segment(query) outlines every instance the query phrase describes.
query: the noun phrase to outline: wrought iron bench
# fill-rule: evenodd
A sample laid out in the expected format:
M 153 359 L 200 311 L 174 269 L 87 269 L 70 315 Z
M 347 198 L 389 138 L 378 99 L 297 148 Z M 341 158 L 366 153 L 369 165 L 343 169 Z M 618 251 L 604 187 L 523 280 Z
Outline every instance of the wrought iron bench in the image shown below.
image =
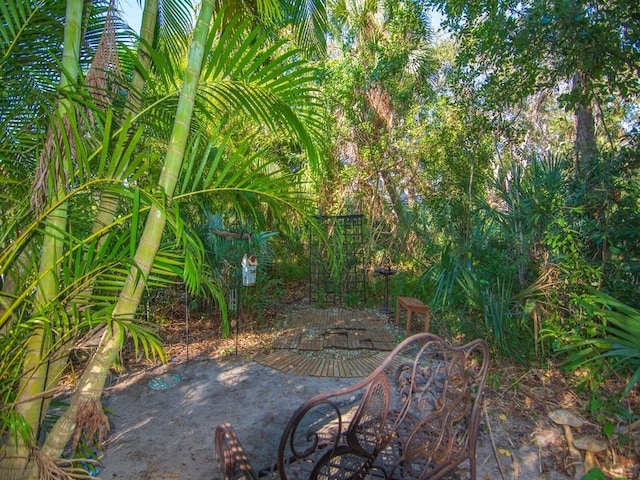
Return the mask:
M 295 480 L 358 480 L 366 478 L 393 479 L 436 479 L 446 475 L 468 460 L 470 479 L 476 478 L 475 450 L 480 423 L 482 394 L 489 358 L 487 343 L 477 339 L 458 348 L 431 333 L 421 333 L 404 339 L 368 377 L 352 386 L 334 392 L 316 395 L 300 406 L 288 422 L 281 437 L 275 464 L 261 471 L 254 470 L 245 451 L 231 426 L 227 424 L 217 426 L 215 434 L 215 455 L 225 480 L 272 478 Z M 454 477 L 459 479 L 461 472 L 456 471 Z

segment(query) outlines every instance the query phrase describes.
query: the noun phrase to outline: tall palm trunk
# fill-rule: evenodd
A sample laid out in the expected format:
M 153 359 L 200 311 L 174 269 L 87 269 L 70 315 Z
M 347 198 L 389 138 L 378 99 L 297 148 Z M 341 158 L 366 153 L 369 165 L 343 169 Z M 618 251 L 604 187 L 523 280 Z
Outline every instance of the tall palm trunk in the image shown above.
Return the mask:
M 99 47 L 89 72 L 85 78 L 85 83 L 91 92 L 106 104 L 111 103 L 100 81 L 112 64 L 115 46 L 115 27 L 113 21 L 113 11 L 109 9 L 107 18 Z M 40 395 L 41 399 L 40 408 L 41 422 L 51 403 L 53 389 L 58 383 L 68 365 L 69 353 L 73 345 L 74 337 L 70 336 L 48 351 L 44 350 L 43 357 L 46 357 L 46 366 L 41 367 L 46 376 L 46 383 Z M 143 26 L 142 33 L 144 38 L 138 51 L 139 64 L 141 69 L 148 70 L 150 63 L 150 56 L 147 45 L 153 42 L 154 27 L 157 17 L 158 5 L 156 0 L 148 1 L 145 10 L 146 19 L 143 19 Z M 102 194 L 93 230 L 94 233 L 105 226 L 111 224 L 115 217 L 118 199 L 110 194 Z M 125 114 L 134 113 L 139 109 L 141 102 L 140 93 L 144 87 L 144 76 L 141 71 L 135 69 L 132 83 L 132 89 L 133 93 L 125 109 Z M 90 284 L 80 296 L 91 297 L 94 285 Z M 106 238 L 105 236 L 98 239 L 97 249 L 101 248 Z M 121 170 L 121 174 L 127 169 L 124 165 Z M 65 225 L 59 225 L 60 229 Z M 59 250 L 58 255 L 63 254 Z
M 129 100 L 124 113 L 137 113 L 142 103 L 142 98 L 145 82 L 145 77 L 148 73 L 151 62 L 151 54 L 148 47 L 155 41 L 154 35 L 158 14 L 158 0 L 149 0 L 145 2 L 142 19 L 140 33 L 140 41 L 138 45 L 138 59 L 140 67 L 134 70 L 133 75 Z
M 113 312 L 113 322 L 103 335 L 101 342 L 79 380 L 75 394 L 68 409 L 55 424 L 46 440 L 42 450 L 44 454 L 51 458 L 58 458 L 76 430 L 84 429 L 87 434 L 101 436 L 108 428 L 108 421 L 102 410 L 100 399 L 108 372 L 119 352 L 123 342 L 124 332 L 119 325 L 118 320 L 133 318 L 140 302 L 144 287 L 144 283 L 149 273 L 158 250 L 166 222 L 166 214 L 154 206 L 150 211 L 146 220 L 145 227 L 134 257 L 136 267 L 131 269 Z M 214 8 L 214 0 L 204 0 L 202 4 L 190 48 L 185 77 L 178 104 L 173 129 L 158 186 L 169 202 L 173 194 L 183 161 L 204 55 L 204 48 Z
M 34 330 L 27 342 L 16 408 L 16 412 L 23 417 L 29 428 L 30 440 L 19 436 L 9 438 L 4 452 L 11 458 L 0 469 L 8 477 L 22 478 L 30 458 L 30 448 L 37 439 L 43 415 L 43 394 L 51 384 L 49 376 L 49 351 L 51 347 L 51 333 L 48 322 L 44 321 L 38 322 L 41 326 Z M 67 224 L 67 202 L 62 202 L 47 218 L 44 233 L 39 270 L 40 280 L 35 298 L 36 310 L 35 315 L 46 315 L 47 304 L 59 294 L 58 275 L 58 262 L 63 252 L 63 237 Z M 84 2 L 80 0 L 68 0 L 66 7 L 61 79 L 59 85 L 62 90 L 75 87 L 79 73 L 79 55 Z M 62 99 L 58 105 L 60 124 L 51 126 L 49 135 L 53 141 L 49 143 L 40 159 L 39 170 L 49 177 L 53 176 L 53 191 L 48 201 L 56 204 L 65 194 L 65 165 L 69 164 L 62 158 L 65 153 L 63 149 L 58 150 L 54 145 L 62 145 L 60 139 L 64 132 L 65 118 L 69 115 L 73 115 L 73 106 L 68 100 Z M 49 183 L 44 181 L 42 189 Z

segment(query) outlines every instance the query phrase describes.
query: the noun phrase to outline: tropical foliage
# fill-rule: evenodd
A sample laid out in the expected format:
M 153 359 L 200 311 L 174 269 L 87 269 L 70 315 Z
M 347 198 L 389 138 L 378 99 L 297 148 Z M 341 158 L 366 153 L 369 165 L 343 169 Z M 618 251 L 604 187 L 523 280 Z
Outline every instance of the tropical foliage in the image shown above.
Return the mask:
M 157 3 L 147 1 L 136 56 L 130 49 L 132 41 L 120 27 L 115 4 L 95 2 L 87 9 L 82 1 L 39 3 L 16 2 L 3 8 L 3 77 L 6 81 L 1 104 L 6 130 L 0 165 L 6 173 L 8 194 L 2 196 L 2 272 L 1 348 L 6 357 L 2 364 L 2 478 L 60 477 L 82 473 L 73 457 L 79 443 L 101 441 L 109 427 L 99 401 L 109 368 L 114 364 L 126 335 L 146 355 L 164 356 L 154 329 L 137 310 L 143 293 L 181 279 L 192 292 L 212 296 L 225 313 L 223 292 L 206 259 L 195 219 L 205 204 L 229 211 L 259 226 L 268 218 L 305 218 L 311 214 L 311 201 L 299 173 L 271 161 L 267 132 L 288 137 L 290 146 L 317 170 L 320 164 L 318 145 L 321 114 L 315 92 L 316 76 L 298 51 L 260 25 L 206 2 L 201 3 L 194 31 L 190 31 L 190 3 L 167 2 L 160 17 Z M 45 420 L 49 404 L 67 364 L 75 353 L 88 347 L 92 352 L 68 407 L 55 421 Z M 61 64 L 52 56 L 48 45 L 63 45 Z M 267 12 L 278 12 L 278 3 L 264 3 Z M 26 82 L 20 71 L 33 73 L 33 82 Z M 39 36 L 44 27 L 50 28 L 50 38 Z M 287 222 L 271 222 L 284 230 Z
M 398 267 L 391 293 L 418 295 L 435 309 L 434 329 L 453 335 L 487 337 L 497 353 L 524 362 L 541 361 L 556 353 L 572 368 L 594 372 L 592 389 L 614 373 L 624 379 L 621 397 L 638 388 L 640 245 L 640 160 L 638 4 L 629 0 L 551 1 L 383 0 L 200 2 L 196 11 L 188 0 L 145 1 L 139 34 L 128 28 L 114 0 L 7 1 L 0 6 L 0 185 L 0 354 L 0 476 L 10 478 L 81 476 L 87 472 L 77 458 L 105 436 L 108 422 L 99 401 L 105 381 L 125 341 L 148 356 L 164 358 L 155 323 L 139 310 L 142 297 L 176 284 L 220 310 L 226 332 L 226 297 L 236 274 L 231 269 L 248 250 L 258 251 L 273 276 L 305 265 L 305 232 L 317 214 L 365 214 L 368 266 Z M 70 364 L 82 363 L 70 403 L 52 418 L 50 405 Z M 371 277 L 369 298 L 379 303 L 382 283 Z M 429 20 L 435 10 L 442 16 L 441 30 Z
M 630 379 L 622 393 L 625 397 L 640 381 L 640 344 L 638 340 L 640 333 L 640 311 L 630 307 L 606 294 L 596 291 L 578 298 L 578 304 L 584 311 L 584 321 L 580 323 L 581 332 L 577 332 L 572 342 L 563 349 L 573 352 L 566 361 L 578 368 L 589 368 L 592 373 L 589 380 L 597 382 L 608 377 L 611 371 Z

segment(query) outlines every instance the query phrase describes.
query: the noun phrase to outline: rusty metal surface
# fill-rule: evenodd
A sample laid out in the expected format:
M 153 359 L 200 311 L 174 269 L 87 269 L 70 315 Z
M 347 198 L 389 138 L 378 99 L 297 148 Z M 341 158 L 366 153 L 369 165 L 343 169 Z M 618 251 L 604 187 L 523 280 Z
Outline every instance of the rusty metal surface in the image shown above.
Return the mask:
M 256 480 L 258 477 L 254 471 L 252 466 L 246 453 L 230 424 L 226 423 L 216 427 L 214 447 L 219 470 L 224 473 L 226 479 L 231 479 Z
M 350 387 L 334 392 L 316 395 L 303 404 L 290 419 L 282 435 L 278 451 L 277 465 L 262 474 L 282 479 L 336 480 L 375 477 L 387 479 L 415 479 L 440 478 L 468 461 L 469 476 L 474 479 L 476 474 L 475 451 L 480 421 L 481 398 L 488 364 L 488 348 L 484 341 L 476 340 L 462 347 L 455 347 L 434 335 L 423 333 L 406 339 L 366 378 Z M 216 450 L 226 479 L 250 478 L 253 473 L 247 466 L 246 455 L 228 426 L 232 440 L 216 435 Z

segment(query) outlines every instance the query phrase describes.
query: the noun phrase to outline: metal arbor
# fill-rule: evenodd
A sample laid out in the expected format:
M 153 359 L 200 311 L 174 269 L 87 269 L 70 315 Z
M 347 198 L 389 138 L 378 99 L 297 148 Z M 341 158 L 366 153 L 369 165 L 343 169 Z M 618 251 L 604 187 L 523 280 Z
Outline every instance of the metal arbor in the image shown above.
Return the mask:
M 364 216 L 360 214 L 354 215 L 328 216 L 318 217 L 327 239 L 326 244 L 316 230 L 310 228 L 309 249 L 310 262 L 309 277 L 309 294 L 310 302 L 323 304 L 328 303 L 338 304 L 347 303 L 364 303 L 366 299 L 365 281 L 366 277 L 363 225 Z M 332 267 L 328 244 L 333 252 L 334 258 Z

